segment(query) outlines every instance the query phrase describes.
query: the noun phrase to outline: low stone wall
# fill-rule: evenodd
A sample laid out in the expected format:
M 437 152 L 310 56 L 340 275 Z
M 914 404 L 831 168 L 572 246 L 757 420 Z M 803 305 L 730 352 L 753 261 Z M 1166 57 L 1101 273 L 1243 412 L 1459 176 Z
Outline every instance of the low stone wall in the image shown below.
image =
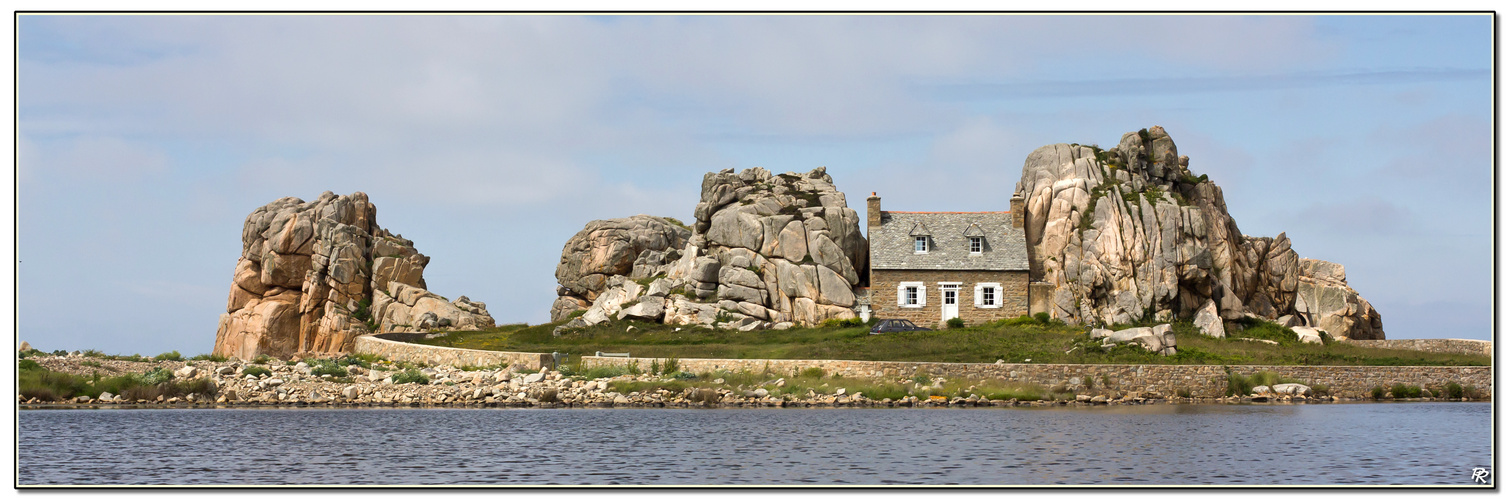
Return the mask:
M 1347 342 L 1373 348 L 1410 350 L 1445 353 L 1493 356 L 1493 345 L 1492 341 L 1460 339 L 1388 339 L 1384 340 L 1347 340 Z
M 1194 397 L 1222 397 L 1226 391 L 1228 370 L 1244 376 L 1266 370 L 1311 385 L 1322 384 L 1328 387 L 1332 395 L 1342 397 L 1366 397 L 1376 385 L 1387 388 L 1397 383 L 1433 388 L 1452 382 L 1475 387 L 1487 396 L 1492 395 L 1492 367 L 1357 366 L 1165 365 L 1029 364 L 946 363 L 822 360 L 683 359 L 676 359 L 679 370 L 694 373 L 716 372 L 720 370 L 761 372 L 768 371 L 777 376 L 789 376 L 808 368 L 821 368 L 827 374 L 861 378 L 902 379 L 921 373 L 934 376 L 1005 380 L 1038 385 L 1048 389 L 1063 385 L 1081 394 L 1117 394 L 1175 396 L 1186 390 Z M 640 370 L 648 370 L 653 362 L 665 363 L 666 359 L 583 356 L 583 369 L 604 366 L 626 366 L 633 362 Z
M 424 337 L 424 333 L 384 333 L 380 334 L 360 336 L 355 339 L 353 351 L 359 354 L 370 354 L 382 356 L 391 360 L 435 365 L 470 366 L 510 365 L 520 369 L 538 370 L 544 366 L 552 366 L 552 354 L 491 351 L 454 348 L 415 344 L 410 342 Z

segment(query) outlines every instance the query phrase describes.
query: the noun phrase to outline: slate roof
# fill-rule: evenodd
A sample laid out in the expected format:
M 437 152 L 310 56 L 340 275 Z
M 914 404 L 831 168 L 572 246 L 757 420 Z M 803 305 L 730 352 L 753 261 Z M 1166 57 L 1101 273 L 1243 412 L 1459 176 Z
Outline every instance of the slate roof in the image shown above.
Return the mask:
M 871 264 L 874 269 L 919 270 L 1000 270 L 1023 271 L 1029 270 L 1023 229 L 1012 227 L 1010 212 L 917 212 L 883 211 L 880 225 L 870 229 Z M 984 247 L 981 255 L 970 255 L 968 236 L 984 235 Z M 919 254 L 914 253 L 914 237 L 924 235 L 930 238 L 928 253 Z

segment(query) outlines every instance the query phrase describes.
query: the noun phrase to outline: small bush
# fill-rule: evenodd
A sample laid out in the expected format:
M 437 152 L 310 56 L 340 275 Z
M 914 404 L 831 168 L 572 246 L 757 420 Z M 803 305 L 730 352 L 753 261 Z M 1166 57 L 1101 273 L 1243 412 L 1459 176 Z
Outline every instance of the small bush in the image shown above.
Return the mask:
M 1371 389 L 1370 394 L 1373 399 L 1377 400 L 1384 399 L 1386 391 L 1384 387 L 1380 386 L 1376 386 Z
M 1048 324 L 1050 321 L 1050 317 L 1049 313 L 1045 312 L 1040 312 L 1033 315 L 1034 319 L 1041 324 Z
M 248 366 L 242 369 L 243 375 L 251 375 L 256 377 L 265 376 L 271 376 L 272 372 L 267 368 L 259 366 Z
M 27 359 L 23 359 L 18 362 L 18 369 L 23 371 L 30 370 L 40 370 L 43 368 L 36 361 Z
M 260 354 L 250 362 L 256 364 L 268 364 L 272 359 L 271 357 L 265 354 Z
M 801 370 L 798 374 L 799 377 L 816 378 L 823 378 L 827 373 L 821 368 L 817 367 L 811 367 Z
M 957 318 L 951 318 L 945 322 L 949 329 L 957 329 L 966 327 L 964 322 L 961 318 L 955 317 Z
M 1181 388 L 1176 390 L 1176 396 L 1182 398 L 1192 398 L 1192 392 L 1187 388 Z
M 343 368 L 334 360 L 323 359 L 321 360 L 315 360 L 311 361 L 311 375 L 318 377 L 324 375 L 329 375 L 333 377 L 339 377 L 348 375 L 347 371 Z
M 173 373 L 165 368 L 159 367 L 151 370 L 142 374 L 140 378 L 143 385 L 158 385 L 173 379 Z
M 1446 397 L 1452 399 L 1460 399 L 1464 397 L 1465 392 L 1463 387 L 1459 384 L 1455 382 L 1449 382 L 1438 392 L 1443 394 Z
M 199 361 L 224 362 L 228 360 L 228 357 L 211 354 L 200 354 L 189 359 Z
M 1328 385 L 1322 384 L 1315 384 L 1310 386 L 1311 390 L 1313 396 L 1330 396 L 1330 389 Z
M 397 385 L 414 383 L 419 384 L 428 384 L 430 381 L 429 377 L 420 371 L 411 368 L 401 372 L 397 373 L 392 376 L 393 383 Z
M 178 351 L 175 350 L 164 353 L 158 355 L 154 357 L 154 360 L 161 361 L 182 361 L 183 357 Z
M 1400 383 L 1396 383 L 1391 387 L 1390 392 L 1393 398 L 1417 398 L 1421 397 L 1421 387 L 1407 385 Z
M 662 374 L 675 374 L 680 372 L 679 361 L 673 357 L 671 358 L 667 358 L 666 361 L 662 367 L 663 371 Z
M 628 373 L 627 368 L 620 366 L 600 366 L 589 369 L 581 374 L 587 379 L 593 379 L 610 378 L 624 375 Z
M 834 318 L 822 322 L 820 326 L 826 328 L 845 328 L 866 326 L 866 322 L 857 318 L 850 318 L 842 319 Z

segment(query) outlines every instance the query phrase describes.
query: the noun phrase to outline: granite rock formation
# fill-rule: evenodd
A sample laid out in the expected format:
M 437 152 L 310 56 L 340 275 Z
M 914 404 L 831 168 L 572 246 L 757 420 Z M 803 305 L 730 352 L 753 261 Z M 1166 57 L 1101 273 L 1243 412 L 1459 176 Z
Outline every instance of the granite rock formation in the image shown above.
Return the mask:
M 558 321 L 581 309 L 587 309 L 609 285 L 609 278 L 616 276 L 628 276 L 631 280 L 666 274 L 670 264 L 681 258 L 681 252 L 693 232 L 674 219 L 643 215 L 633 217 L 593 221 L 566 242 L 556 273 L 558 298 L 552 306 L 551 321 Z
M 1146 318 L 1161 321 L 1194 316 L 1213 305 L 1222 319 L 1230 320 L 1250 315 L 1272 320 L 1289 314 L 1304 318 L 1306 325 L 1325 330 L 1336 338 L 1382 339 L 1384 335 L 1378 313 L 1345 283 L 1341 265 L 1298 258 L 1284 232 L 1272 238 L 1243 235 L 1227 211 L 1220 187 L 1190 172 L 1188 157 L 1180 156 L 1172 139 L 1160 126 L 1125 134 L 1117 146 L 1104 151 L 1094 146 L 1058 144 L 1041 147 L 1027 157 L 1015 194 L 1024 200 L 1031 278 L 1054 286 L 1049 315 L 1072 323 L 1123 324 Z
M 242 236 L 243 252 L 237 261 L 226 312 L 219 320 L 214 354 L 249 359 L 264 354 L 280 358 L 302 353 L 349 353 L 354 337 L 381 328 L 385 331 L 418 331 L 434 328 L 477 328 L 494 326 L 483 304 L 461 298 L 453 303 L 424 290 L 423 270 L 430 260 L 414 249 L 412 242 L 378 227 L 375 207 L 361 191 L 342 197 L 326 191 L 316 201 L 306 202 L 294 197 L 284 197 L 252 212 L 245 221 Z
M 827 319 L 854 317 L 855 288 L 863 281 L 869 249 L 858 224 L 860 219 L 822 167 L 806 173 L 772 174 L 763 168 L 705 174 L 692 232 L 679 249 L 649 245 L 633 247 L 635 231 L 624 231 L 611 238 L 597 235 L 606 228 L 622 228 L 630 219 L 595 221 L 567 243 L 557 272 L 559 297 L 552 308 L 552 319 L 559 321 L 584 308 L 585 312 L 565 327 L 587 326 L 612 319 L 632 318 L 675 324 L 696 324 L 748 330 L 818 324 Z M 645 241 L 675 241 L 665 230 L 649 222 L 650 235 Z

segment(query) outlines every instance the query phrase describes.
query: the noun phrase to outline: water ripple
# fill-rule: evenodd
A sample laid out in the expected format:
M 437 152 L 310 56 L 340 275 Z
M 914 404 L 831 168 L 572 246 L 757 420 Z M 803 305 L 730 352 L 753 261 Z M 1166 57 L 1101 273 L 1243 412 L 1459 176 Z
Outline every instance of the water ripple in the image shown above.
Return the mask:
M 482 409 L 30 410 L 19 412 L 18 477 L 20 485 L 65 484 L 798 484 L 1469 484 L 1472 467 L 1490 465 L 1491 406 L 1485 402 L 1396 404 L 1151 406 L 1059 409 L 921 410 L 538 410 Z

